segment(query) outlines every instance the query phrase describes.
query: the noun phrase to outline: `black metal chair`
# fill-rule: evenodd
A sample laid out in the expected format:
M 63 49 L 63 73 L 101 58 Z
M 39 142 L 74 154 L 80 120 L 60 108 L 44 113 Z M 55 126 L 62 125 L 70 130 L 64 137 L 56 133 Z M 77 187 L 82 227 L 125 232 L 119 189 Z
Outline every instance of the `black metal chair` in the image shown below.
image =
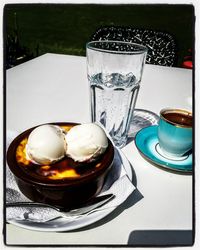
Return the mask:
M 111 40 L 123 41 L 127 42 L 131 42 L 144 45 L 148 48 L 148 52 L 146 60 L 146 63 L 151 64 L 166 66 L 176 66 L 177 61 L 176 48 L 176 44 L 174 38 L 169 33 L 157 31 L 142 29 L 137 29 L 129 27 L 107 26 L 99 28 L 92 36 L 91 39 L 92 41 Z

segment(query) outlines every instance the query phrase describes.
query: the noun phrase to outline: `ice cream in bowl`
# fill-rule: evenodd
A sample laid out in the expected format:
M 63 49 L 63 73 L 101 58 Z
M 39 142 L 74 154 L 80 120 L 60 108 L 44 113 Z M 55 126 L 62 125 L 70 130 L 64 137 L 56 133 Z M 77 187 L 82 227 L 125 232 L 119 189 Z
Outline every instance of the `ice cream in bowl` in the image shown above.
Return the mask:
M 7 152 L 7 163 L 16 180 L 18 186 L 23 194 L 33 201 L 56 205 L 69 208 L 81 205 L 100 193 L 107 175 L 112 165 L 114 154 L 114 148 L 103 129 L 94 123 L 81 124 L 69 123 L 53 123 L 51 124 L 43 124 L 27 130 L 15 138 L 10 145 Z

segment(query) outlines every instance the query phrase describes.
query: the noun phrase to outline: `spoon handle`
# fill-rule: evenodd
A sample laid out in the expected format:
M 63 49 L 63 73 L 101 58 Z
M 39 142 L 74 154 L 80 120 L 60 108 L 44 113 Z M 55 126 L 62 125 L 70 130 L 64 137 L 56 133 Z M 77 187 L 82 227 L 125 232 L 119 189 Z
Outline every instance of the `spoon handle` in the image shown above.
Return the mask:
M 69 208 L 61 207 L 44 203 L 36 202 L 6 202 L 6 207 L 27 207 L 25 206 L 34 207 L 46 207 L 51 208 L 60 212 L 67 212 L 78 213 L 87 212 L 87 211 L 101 206 L 115 197 L 115 195 L 111 194 L 105 194 L 107 195 L 98 196 L 92 199 L 83 205 L 79 207 L 75 208 Z

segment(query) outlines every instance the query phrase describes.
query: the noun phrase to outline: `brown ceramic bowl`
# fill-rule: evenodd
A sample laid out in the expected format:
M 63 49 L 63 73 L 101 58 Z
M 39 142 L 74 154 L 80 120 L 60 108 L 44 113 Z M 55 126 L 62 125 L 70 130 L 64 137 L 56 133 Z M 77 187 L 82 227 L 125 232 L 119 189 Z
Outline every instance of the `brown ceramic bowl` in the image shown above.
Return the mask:
M 31 132 L 35 127 L 25 131 L 14 139 L 10 145 L 7 152 L 7 160 L 9 168 L 14 175 L 19 188 L 24 195 L 33 201 L 56 205 L 69 208 L 78 206 L 83 204 L 91 198 L 97 195 L 101 190 L 105 179 L 111 167 L 114 156 L 114 149 L 112 144 L 109 139 L 109 145 L 104 154 L 103 154 L 96 160 L 92 162 L 77 163 L 67 156 L 56 163 L 46 166 L 39 166 L 28 161 L 24 163 L 19 162 L 20 157 L 16 152 L 23 143 L 22 142 L 26 140 Z M 71 170 L 73 174 L 65 178 L 51 179 L 52 173 L 55 173 L 59 169 L 58 171 Z M 65 128 L 67 130 L 78 124 L 72 123 L 51 123 Z

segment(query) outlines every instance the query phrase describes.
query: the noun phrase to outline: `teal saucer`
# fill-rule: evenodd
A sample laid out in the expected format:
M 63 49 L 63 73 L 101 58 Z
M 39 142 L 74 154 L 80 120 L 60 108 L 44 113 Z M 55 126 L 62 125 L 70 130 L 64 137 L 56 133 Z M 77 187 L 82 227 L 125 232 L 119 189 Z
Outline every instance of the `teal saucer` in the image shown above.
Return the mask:
M 190 153 L 181 157 L 177 157 L 169 158 L 170 157 L 164 155 L 161 150 L 158 141 L 157 134 L 157 130 L 158 126 L 157 125 L 155 126 L 150 126 L 143 129 L 139 131 L 136 135 L 135 139 L 135 143 L 137 148 L 144 158 L 145 158 L 152 163 L 158 165 L 167 169 L 183 172 L 192 172 L 192 153 Z

